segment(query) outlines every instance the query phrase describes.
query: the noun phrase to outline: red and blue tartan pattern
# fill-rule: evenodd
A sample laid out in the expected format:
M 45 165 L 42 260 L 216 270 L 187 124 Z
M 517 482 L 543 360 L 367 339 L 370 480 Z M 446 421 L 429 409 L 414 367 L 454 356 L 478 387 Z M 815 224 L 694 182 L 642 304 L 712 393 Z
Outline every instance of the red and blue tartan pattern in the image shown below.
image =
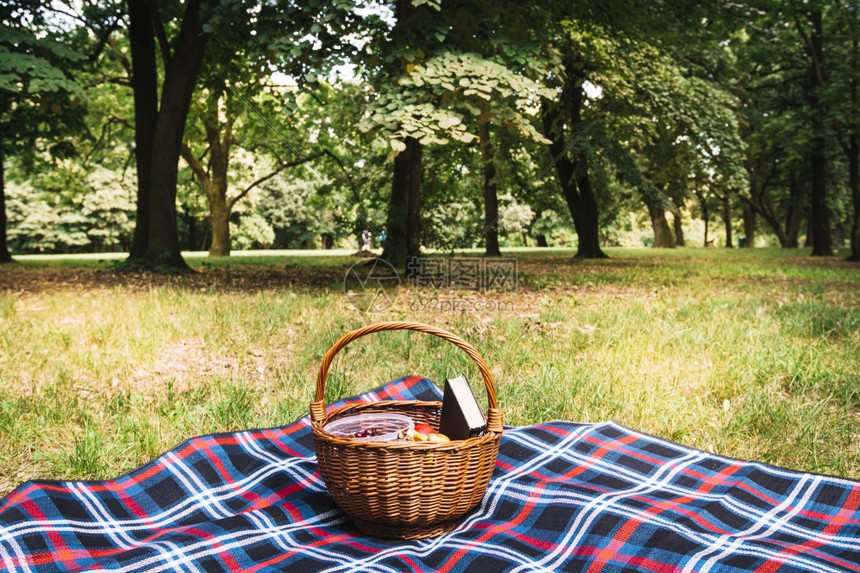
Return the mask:
M 385 573 L 404 571 L 525 571 L 808 572 L 860 571 L 860 483 L 719 457 L 621 427 L 613 423 L 582 424 L 555 422 L 505 430 L 495 473 L 482 503 L 450 534 L 417 542 L 364 537 L 329 498 L 318 472 L 307 417 L 286 427 L 198 437 L 187 441 L 152 462 L 117 479 L 103 482 L 26 482 L 0 502 L 0 570 L 20 572 L 77 571 L 360 571 Z M 353 400 L 400 399 L 439 399 L 439 389 L 425 379 L 409 376 Z

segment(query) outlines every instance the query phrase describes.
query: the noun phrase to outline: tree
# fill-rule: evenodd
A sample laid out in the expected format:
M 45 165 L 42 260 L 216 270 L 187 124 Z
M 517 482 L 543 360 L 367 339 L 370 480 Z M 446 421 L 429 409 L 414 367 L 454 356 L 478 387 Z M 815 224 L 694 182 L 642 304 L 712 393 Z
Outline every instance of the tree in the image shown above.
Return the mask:
M 203 153 L 194 154 L 189 143 L 182 143 L 181 155 L 192 171 L 207 199 L 211 226 L 211 242 L 209 256 L 229 256 L 231 248 L 230 231 L 230 216 L 237 203 L 243 199 L 255 188 L 280 174 L 285 170 L 319 158 L 323 153 L 317 152 L 290 160 L 282 155 L 281 146 L 271 147 L 253 137 L 251 129 L 243 129 L 239 138 L 233 131 L 245 127 L 242 123 L 254 123 L 257 118 L 249 117 L 248 100 L 230 91 L 210 93 L 198 110 L 199 120 L 203 128 L 203 140 L 206 144 Z M 275 159 L 271 163 L 266 156 L 256 157 L 255 164 L 264 170 L 254 175 L 254 180 L 242 185 L 238 191 L 229 196 L 230 164 L 236 143 L 250 151 L 266 148 Z M 270 140 L 273 134 L 266 132 L 263 137 Z
M 199 0 L 188 0 L 181 16 L 163 13 L 159 6 L 145 0 L 128 0 L 128 32 L 130 41 L 135 115 L 135 151 L 138 177 L 137 218 L 132 248 L 126 264 L 130 268 L 156 268 L 175 271 L 189 270 L 180 252 L 175 206 L 178 164 L 186 121 L 198 75 L 212 30 L 212 20 L 216 15 Z M 175 23 L 178 30 L 172 39 L 168 40 L 168 23 Z M 160 54 L 164 72 L 160 76 L 156 53 Z
M 0 263 L 12 262 L 7 241 L 7 223 L 5 186 L 7 159 L 17 155 L 28 163 L 33 161 L 36 144 L 55 143 L 50 149 L 55 156 L 67 153 L 69 148 L 54 140 L 67 129 L 80 128 L 83 106 L 76 96 L 81 90 L 68 73 L 83 57 L 65 45 L 56 33 L 46 28 L 42 10 L 38 2 L 21 2 L 18 6 L 4 11 L 0 23 Z
M 580 137 L 576 145 L 563 139 L 557 142 L 553 151 L 558 178 L 571 209 L 583 250 L 578 256 L 601 256 L 598 243 L 600 215 L 597 198 L 608 199 L 605 183 L 592 175 L 610 167 L 616 180 L 635 189 L 647 209 L 655 236 L 654 247 L 673 247 L 682 233 L 674 237 L 665 212 L 672 211 L 679 227 L 681 206 L 688 195 L 689 182 L 695 177 L 710 172 L 710 187 L 729 190 L 742 184 L 743 174 L 740 167 L 745 147 L 739 137 L 734 98 L 714 80 L 718 72 L 690 62 L 685 54 L 678 54 L 664 42 L 674 37 L 673 25 L 658 29 L 667 16 L 662 9 L 652 16 L 633 11 L 626 15 L 640 24 L 638 28 L 625 21 L 613 22 L 596 9 L 588 18 L 570 19 L 558 18 L 564 30 L 556 41 L 563 55 L 559 77 L 562 109 L 546 110 L 545 129 L 555 129 L 556 139 L 566 127 L 569 137 Z M 704 54 L 712 52 L 716 44 L 708 33 L 705 40 L 694 41 Z M 573 175 L 573 163 L 580 165 L 578 178 Z M 567 159 L 559 153 L 570 147 Z
M 576 145 L 576 136 L 565 134 L 564 125 L 569 126 L 572 133 L 583 133 L 588 123 L 583 118 L 585 96 L 583 85 L 587 78 L 581 61 L 570 44 L 563 48 L 559 73 L 562 82 L 559 102 L 544 102 L 542 110 L 543 134 L 553 142 L 549 144 L 550 156 L 554 158 L 557 178 L 573 220 L 579 240 L 576 258 L 608 258 L 599 246 L 598 205 L 589 174 L 588 155 L 583 144 Z M 572 152 L 572 157 L 568 155 L 569 148 Z
M 544 133 L 551 139 L 557 177 L 574 219 L 580 244 L 578 257 L 604 257 L 599 244 L 599 200 L 607 190 L 596 183 L 592 174 L 599 172 L 600 163 L 626 160 L 612 155 L 620 147 L 637 147 L 638 159 L 626 165 L 647 171 L 632 178 L 646 184 L 637 186 L 653 217 L 654 227 L 666 246 L 673 241 L 664 212 L 672 206 L 665 193 L 679 194 L 681 203 L 689 174 L 681 161 L 674 162 L 680 169 L 659 181 L 650 181 L 658 172 L 645 161 L 652 151 L 670 155 L 680 138 L 687 138 L 703 162 L 713 161 L 716 139 L 730 143 L 734 163 L 740 150 L 727 97 L 713 80 L 716 68 L 723 60 L 717 55 L 723 27 L 711 23 L 711 16 L 719 12 L 717 3 L 662 3 L 645 7 L 623 2 L 606 11 L 604 3 L 582 1 L 573 3 L 550 2 L 545 7 L 535 33 L 544 40 L 546 52 L 560 56 L 550 78 L 561 95 L 555 104 L 545 104 L 543 117 Z M 712 94 L 718 94 L 716 102 L 706 99 Z M 737 179 L 726 175 L 726 181 Z
M 483 121 L 520 131 L 524 136 L 544 140 L 528 118 L 528 102 L 548 92 L 530 76 L 512 68 L 508 52 L 496 51 L 490 42 L 482 42 L 484 26 L 498 21 L 497 16 L 515 4 L 470 0 L 448 3 L 440 13 L 436 2 L 402 0 L 395 4 L 395 24 L 390 35 L 391 41 L 378 51 L 383 65 L 376 72 L 373 82 L 380 96 L 369 105 L 368 116 L 361 122 L 365 130 L 381 134 L 391 145 L 393 164 L 392 192 L 387 222 L 388 238 L 383 257 L 393 264 L 402 265 L 411 257 L 418 255 L 421 242 L 421 210 L 424 198 L 421 190 L 425 149 L 432 145 L 446 145 L 452 140 L 467 144 L 479 139 L 476 134 Z M 496 224 L 495 217 L 488 217 L 487 226 L 491 232 Z M 544 67 L 540 60 L 532 60 L 537 65 Z
M 493 148 L 490 136 L 490 121 L 480 121 L 478 125 L 478 131 L 483 169 L 483 188 L 485 211 L 485 238 L 485 256 L 501 256 L 498 238 L 498 226 L 499 212 L 496 171 Z
M 830 95 L 828 103 L 836 114 L 835 130 L 838 143 L 846 158 L 848 170 L 848 186 L 853 207 L 853 214 L 850 233 L 850 243 L 851 249 L 849 260 L 860 261 L 860 121 L 857 111 L 860 106 L 860 48 L 860 10 L 856 3 L 837 1 L 833 10 L 832 27 L 833 41 L 830 48 L 831 56 L 830 60 L 836 64 L 829 78 Z
M 814 8 L 807 11 L 800 11 L 794 15 L 796 28 L 803 41 L 809 62 L 806 82 L 804 86 L 804 93 L 810 109 L 812 138 L 809 158 L 811 183 L 810 208 L 811 227 L 814 242 L 812 256 L 830 256 L 832 252 L 830 232 L 830 219 L 827 204 L 827 157 L 826 108 L 822 98 L 822 90 L 826 87 L 828 80 L 824 49 L 823 10 Z
M 838 194 L 841 189 L 833 172 L 838 166 L 833 152 L 834 143 L 838 142 L 848 161 L 848 188 L 853 196 L 851 169 L 851 136 L 857 133 L 856 106 L 851 86 L 857 81 L 856 58 L 854 42 L 857 32 L 857 9 L 855 3 L 836 0 L 814 2 L 777 2 L 761 1 L 749 3 L 747 35 L 740 47 L 740 67 L 749 78 L 743 83 L 745 101 L 752 103 L 749 124 L 775 135 L 765 138 L 759 137 L 759 154 L 751 157 L 752 167 L 758 169 L 755 180 L 760 189 L 752 189 L 747 202 L 773 226 L 783 245 L 796 245 L 794 229 L 801 225 L 799 211 L 808 207 L 807 243 L 812 245 L 815 257 L 832 255 L 830 209 L 841 202 Z M 788 213 L 775 213 L 771 199 L 778 209 L 780 203 L 787 205 Z M 766 120 L 761 122 L 752 114 L 763 114 Z M 765 181 L 770 189 L 762 189 Z
M 200 72 L 201 93 L 192 108 L 194 118 L 201 129 L 192 134 L 205 143 L 205 151 L 194 154 L 190 140 L 183 144 L 181 154 L 194 173 L 208 200 L 212 232 L 211 256 L 230 256 L 229 218 L 234 206 L 257 186 L 288 169 L 320 157 L 324 151 L 302 154 L 297 153 L 298 142 L 289 143 L 282 134 L 293 131 L 295 121 L 289 121 L 296 109 L 296 90 L 316 91 L 322 88 L 318 79 L 329 74 L 335 65 L 354 55 L 357 49 L 352 38 L 365 36 L 375 24 L 356 15 L 353 1 L 342 1 L 337 3 L 307 2 L 300 6 L 282 2 L 278 5 L 265 4 L 252 15 L 235 16 L 212 38 Z M 231 159 L 237 146 L 251 153 L 265 152 L 255 161 L 259 166 L 271 164 L 271 169 L 258 169 L 256 178 L 228 197 Z M 272 84 L 272 72 L 276 67 L 291 75 L 295 88 Z
M 420 212 L 422 203 L 421 188 L 423 148 L 418 139 L 410 134 L 392 144 L 394 164 L 391 185 L 391 192 L 386 224 L 387 238 L 383 253 L 383 259 L 396 266 L 405 267 L 407 261 L 420 255 L 422 229 Z M 412 0 L 396 0 L 394 7 L 395 24 L 391 32 L 391 49 L 383 55 L 383 61 L 387 64 L 378 76 L 377 91 L 385 81 L 397 80 L 414 66 L 413 61 L 421 53 L 422 38 L 427 38 L 425 29 L 430 18 L 430 8 Z
M 410 99 L 416 102 L 416 107 L 403 106 L 406 113 L 395 112 L 395 117 L 400 117 L 400 129 L 389 136 L 420 134 L 419 143 L 444 145 L 451 144 L 450 139 L 464 144 L 478 140 L 483 172 L 483 185 L 485 212 L 485 226 L 481 234 L 485 238 L 488 255 L 498 255 L 498 222 L 499 216 L 496 186 L 498 181 L 490 136 L 490 122 L 494 123 L 519 136 L 541 144 L 549 142 L 534 128 L 528 109 L 537 109 L 539 98 L 555 95 L 551 91 L 500 62 L 473 52 L 446 52 L 414 66 L 412 71 L 399 82 L 405 89 L 397 95 L 405 100 Z M 392 140 L 395 151 L 398 146 L 397 140 Z

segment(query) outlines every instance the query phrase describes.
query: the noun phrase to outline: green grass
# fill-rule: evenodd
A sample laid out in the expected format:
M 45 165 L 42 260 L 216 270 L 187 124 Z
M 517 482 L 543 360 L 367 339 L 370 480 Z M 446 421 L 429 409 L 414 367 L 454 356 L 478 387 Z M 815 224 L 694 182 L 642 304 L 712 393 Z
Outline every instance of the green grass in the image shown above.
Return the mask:
M 376 315 L 362 315 L 338 288 L 353 259 L 343 255 L 276 253 L 213 260 L 189 256 L 199 275 L 168 281 L 117 278 L 97 257 L 27 258 L 14 268 L 0 268 L 0 495 L 27 479 L 85 479 L 118 476 L 194 435 L 284 424 L 306 414 L 320 358 L 345 331 L 379 320 L 419 320 L 456 332 L 475 345 L 491 365 L 506 423 L 525 424 L 554 419 L 601 421 L 610 419 L 636 429 L 720 454 L 859 479 L 860 463 L 860 267 L 839 260 L 812 259 L 800 251 L 695 249 L 661 250 L 609 249 L 611 260 L 574 261 L 570 250 L 524 250 L 518 252 L 519 290 L 510 294 L 401 288 L 394 306 Z M 326 392 L 328 402 L 410 373 L 422 374 L 437 380 L 465 369 L 476 383 L 479 377 L 465 355 L 445 342 L 419 334 L 381 333 L 352 343 L 335 361 Z M 417 298 L 493 303 L 504 310 L 470 309 L 453 312 L 417 308 Z M 258 275 L 280 272 L 261 284 Z M 311 273 L 321 279 L 302 282 Z

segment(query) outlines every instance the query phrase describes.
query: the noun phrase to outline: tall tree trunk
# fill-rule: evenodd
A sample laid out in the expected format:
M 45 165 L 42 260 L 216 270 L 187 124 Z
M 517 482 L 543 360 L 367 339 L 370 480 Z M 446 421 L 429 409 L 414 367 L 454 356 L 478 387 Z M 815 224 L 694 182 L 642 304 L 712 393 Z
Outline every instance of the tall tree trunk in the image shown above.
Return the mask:
M 485 241 L 486 245 L 485 256 L 501 256 L 498 238 L 498 220 L 499 216 L 498 207 L 497 187 L 495 177 L 496 173 L 490 136 L 490 127 L 487 121 L 479 121 L 478 130 L 483 167 L 483 186 L 485 213 Z
M 681 247 L 685 246 L 685 241 L 682 223 L 681 214 L 675 214 L 673 221 L 674 232 L 675 238 L 675 245 Z
M 203 17 L 201 13 L 201 0 L 189 0 L 186 5 L 180 30 L 173 43 L 173 54 L 165 64 L 160 103 L 155 119 L 151 141 L 137 142 L 150 157 L 148 180 L 148 188 L 143 193 L 147 202 L 146 235 L 135 233 L 135 243 L 127 264 L 132 267 L 156 268 L 174 271 L 187 271 L 188 267 L 181 255 L 177 226 L 176 191 L 179 158 L 188 111 L 209 36 L 203 29 Z M 154 73 L 154 50 L 147 48 L 133 52 L 133 77 Z M 143 0 L 129 0 L 129 13 L 137 18 L 149 16 L 156 24 L 161 16 L 148 9 L 151 4 Z M 142 83 L 149 95 L 157 82 L 157 74 L 133 80 Z M 152 33 L 152 27 L 138 22 L 137 34 Z M 135 53 L 143 55 L 144 67 L 139 69 L 134 59 Z M 152 113 L 151 104 L 147 103 L 143 111 L 147 117 Z M 135 127 L 140 125 L 136 110 Z M 135 93 L 135 104 L 139 100 Z M 145 239 L 145 245 L 140 244 Z
M 423 169 L 423 149 L 417 139 L 410 137 L 405 139 L 406 149 L 395 156 L 392 188 L 386 225 L 387 229 L 387 238 L 382 258 L 396 267 L 404 268 L 411 259 L 420 255 L 421 237 L 421 181 Z
M 5 157 L 0 149 L 0 263 L 9 263 L 14 261 L 8 249 L 7 236 L 7 222 L 5 195 Z
M 844 149 L 847 155 L 849 171 L 849 186 L 851 193 L 853 205 L 853 222 L 849 234 L 849 239 L 851 251 L 848 260 L 853 261 L 860 261 L 860 142 L 856 129 L 849 137 Z M 852 108 L 856 110 L 860 101 L 858 97 L 858 78 L 856 72 L 857 65 L 860 60 L 860 50 L 860 38 L 856 32 L 852 36 L 852 67 L 855 71 L 850 80 L 850 93 Z
M 561 126 L 557 125 L 558 111 L 554 104 L 545 104 L 543 118 L 544 134 L 553 142 L 549 145 L 552 156 L 558 158 L 555 164 L 557 174 L 565 201 L 571 214 L 579 241 L 576 258 L 608 258 L 602 251 L 600 247 L 596 200 L 588 184 L 585 189 L 579 189 L 577 184 L 581 180 L 587 183 L 588 177 L 578 178 L 574 175 L 575 165 L 563 151 L 566 146 Z
M 584 259 L 609 259 L 600 247 L 600 235 L 597 200 L 591 187 L 591 180 L 588 175 L 588 159 L 584 150 L 573 150 L 573 162 L 568 156 L 563 124 L 568 122 L 561 118 L 560 104 L 544 102 L 541 112 L 544 135 L 552 142 L 549 147 L 550 152 L 555 160 L 555 169 L 565 202 L 572 218 L 579 244 L 576 251 L 576 257 Z M 567 76 L 562 92 L 561 99 L 568 113 L 568 119 L 573 129 L 580 127 L 583 95 L 581 82 L 575 80 L 575 70 L 569 56 L 566 65 Z
M 579 193 L 578 207 L 576 209 L 577 215 L 573 216 L 578 238 L 578 247 L 575 257 L 591 259 L 608 257 L 601 249 L 599 237 L 599 230 L 598 205 L 591 185 L 585 153 L 582 152 L 575 164 L 574 173 Z
M 824 138 L 817 138 L 818 144 L 814 144 L 811 159 L 811 170 L 812 184 L 810 217 L 813 243 L 812 248 L 812 256 L 832 256 L 832 247 L 830 235 L 830 228 L 829 215 L 826 203 L 826 156 L 822 148 L 825 144 Z
M 583 88 L 584 77 L 572 54 L 568 52 L 563 56 L 564 76 L 560 100 L 558 104 L 544 103 L 542 110 L 542 119 L 544 135 L 552 142 L 549 147 L 555 162 L 556 170 L 565 200 L 571 213 L 578 239 L 576 258 L 609 258 L 601 249 L 599 237 L 599 213 L 597 201 L 593 191 L 588 170 L 588 159 L 585 150 L 575 145 L 571 153 L 573 160 L 569 158 L 563 125 L 568 124 L 572 130 L 583 129 L 582 112 L 585 96 Z M 565 110 L 565 118 L 561 113 L 560 108 Z
M 421 185 L 423 174 L 423 147 L 417 140 L 413 139 L 407 143 L 408 159 L 405 166 L 408 174 L 407 197 L 408 201 L 406 216 L 407 228 L 407 235 L 406 240 L 408 258 L 419 257 L 422 247 L 423 225 L 421 217 L 423 202 L 423 198 Z
M 723 220 L 725 229 L 726 239 L 725 248 L 733 248 L 732 225 L 731 208 L 729 192 L 727 190 L 721 198 L 723 214 Z
M 756 211 L 746 201 L 741 201 L 742 214 L 745 238 L 745 247 L 750 248 L 754 247 L 754 245 L 757 223 Z
M 857 136 L 851 136 L 849 143 L 849 152 L 848 156 L 849 164 L 849 183 L 853 200 L 853 227 L 850 238 L 851 252 L 849 259 L 853 261 L 860 261 L 860 143 Z
M 137 171 L 136 218 L 129 261 L 143 261 L 147 248 L 149 232 L 150 177 L 152 172 L 152 155 L 155 138 L 155 127 L 158 114 L 158 79 L 154 31 L 152 25 L 153 16 L 146 2 L 141 0 L 128 0 L 129 26 L 129 39 L 133 69 L 131 83 L 133 92 L 135 136 L 134 148 Z
M 803 217 L 806 200 L 806 194 L 803 183 L 793 174 L 789 178 L 789 186 L 791 202 L 787 215 L 784 233 L 785 242 L 783 243 L 781 238 L 781 246 L 785 248 L 798 248 L 800 231 L 802 227 Z M 808 235 L 807 240 L 811 240 L 811 235 Z
M 844 247 L 845 241 L 845 231 L 844 224 L 842 220 L 838 220 L 833 226 L 832 237 L 832 246 L 837 247 Z
M 229 226 L 232 203 L 227 201 L 229 159 L 231 143 L 233 118 L 229 116 L 222 127 L 217 116 L 220 96 L 214 96 L 209 99 L 208 106 L 204 119 L 204 129 L 209 147 L 209 172 L 211 181 L 206 193 L 209 202 L 212 231 L 212 242 L 209 252 L 210 257 L 223 257 L 230 256 L 231 249 L 230 226 Z
M 227 200 L 229 158 L 232 133 L 232 119 L 229 118 L 223 127 L 224 133 L 222 139 L 221 126 L 217 118 L 217 114 L 219 95 L 209 98 L 203 120 L 204 129 L 208 146 L 208 170 L 185 143 L 181 147 L 181 155 L 189 166 L 207 198 L 210 214 L 210 223 L 212 240 L 209 251 L 209 257 L 223 257 L 230 256 L 231 244 L 229 223 L 233 202 Z
M 675 200 L 676 208 L 673 214 L 673 226 L 675 241 L 675 245 L 679 247 L 685 247 L 685 241 L 681 211 L 684 202 Z
M 709 237 L 709 232 L 710 210 L 706 199 L 700 192 L 694 192 L 695 195 L 699 200 L 702 213 L 702 218 L 704 225 L 703 247 L 708 247 L 710 242 Z
M 421 211 L 423 201 L 421 187 L 423 172 L 423 148 L 417 139 L 408 136 L 404 142 L 407 147 L 394 158 L 392 189 L 386 223 L 387 237 L 382 258 L 394 266 L 412 272 L 406 265 L 414 258 L 420 256 L 422 230 Z M 395 24 L 391 34 L 393 43 L 404 48 L 416 40 L 416 20 L 421 20 L 421 15 L 416 13 L 423 11 L 425 7 L 416 7 L 411 0 L 396 0 L 394 8 Z M 405 73 L 408 63 L 401 58 L 397 63 L 393 75 Z
M 675 248 L 675 242 L 665 214 L 665 209 L 661 201 L 646 198 L 646 203 L 651 221 L 654 237 L 653 248 Z
M 824 72 L 824 49 L 822 15 L 822 10 L 817 9 L 809 11 L 809 19 L 812 26 L 809 41 L 810 60 L 808 94 L 812 120 L 812 143 L 810 157 L 811 195 L 810 212 L 813 242 L 812 256 L 832 256 L 829 215 L 826 202 L 826 190 L 827 158 L 826 151 L 827 137 L 825 125 L 825 116 L 827 111 L 820 97 L 820 90 L 825 87 Z
M 209 251 L 208 256 L 213 257 L 223 257 L 230 256 L 231 246 L 230 229 L 229 225 L 230 219 L 230 208 L 226 200 L 226 189 L 222 191 L 218 187 L 222 185 L 226 188 L 226 181 L 218 179 L 211 182 L 211 189 L 206 193 L 209 200 L 212 240 Z
M 548 247 L 548 241 L 546 235 L 542 233 L 535 233 L 535 241 L 537 247 Z M 534 214 L 534 218 L 533 221 L 539 221 L 543 214 L 543 212 L 541 209 L 537 209 Z
M 206 197 L 209 210 L 209 229 L 212 239 L 209 250 L 209 256 L 213 257 L 230 256 L 230 236 L 229 221 L 231 208 L 226 200 L 227 182 L 227 164 L 221 160 L 223 156 L 219 139 L 217 136 L 214 141 L 209 138 L 209 170 L 193 154 L 191 149 L 183 143 L 181 150 L 182 156 L 191 169 Z

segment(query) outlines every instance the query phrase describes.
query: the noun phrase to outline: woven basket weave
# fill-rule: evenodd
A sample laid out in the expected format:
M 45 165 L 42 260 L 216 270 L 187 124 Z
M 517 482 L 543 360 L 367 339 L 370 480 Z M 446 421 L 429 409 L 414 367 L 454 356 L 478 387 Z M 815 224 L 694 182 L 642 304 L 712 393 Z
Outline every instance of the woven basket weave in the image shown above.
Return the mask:
M 502 432 L 502 415 L 498 409 L 495 388 L 487 365 L 473 347 L 457 336 L 432 326 L 406 322 L 385 322 L 368 326 L 349 333 L 336 342 L 324 357 L 318 374 L 315 397 L 310 406 L 312 433 L 321 475 L 332 498 L 353 520 L 360 530 L 369 535 L 403 539 L 418 539 L 439 535 L 455 527 L 461 517 L 481 502 L 494 468 Z M 325 424 L 344 416 L 376 412 L 390 412 L 407 415 L 417 423 L 426 423 L 438 430 L 441 407 L 440 401 L 376 401 L 326 410 L 324 396 L 327 373 L 335 355 L 353 340 L 368 334 L 388 330 L 410 330 L 435 335 L 454 344 L 466 352 L 477 365 L 484 382 L 489 406 L 487 413 L 487 431 L 479 436 L 452 442 L 364 441 L 336 436 L 323 430 Z

